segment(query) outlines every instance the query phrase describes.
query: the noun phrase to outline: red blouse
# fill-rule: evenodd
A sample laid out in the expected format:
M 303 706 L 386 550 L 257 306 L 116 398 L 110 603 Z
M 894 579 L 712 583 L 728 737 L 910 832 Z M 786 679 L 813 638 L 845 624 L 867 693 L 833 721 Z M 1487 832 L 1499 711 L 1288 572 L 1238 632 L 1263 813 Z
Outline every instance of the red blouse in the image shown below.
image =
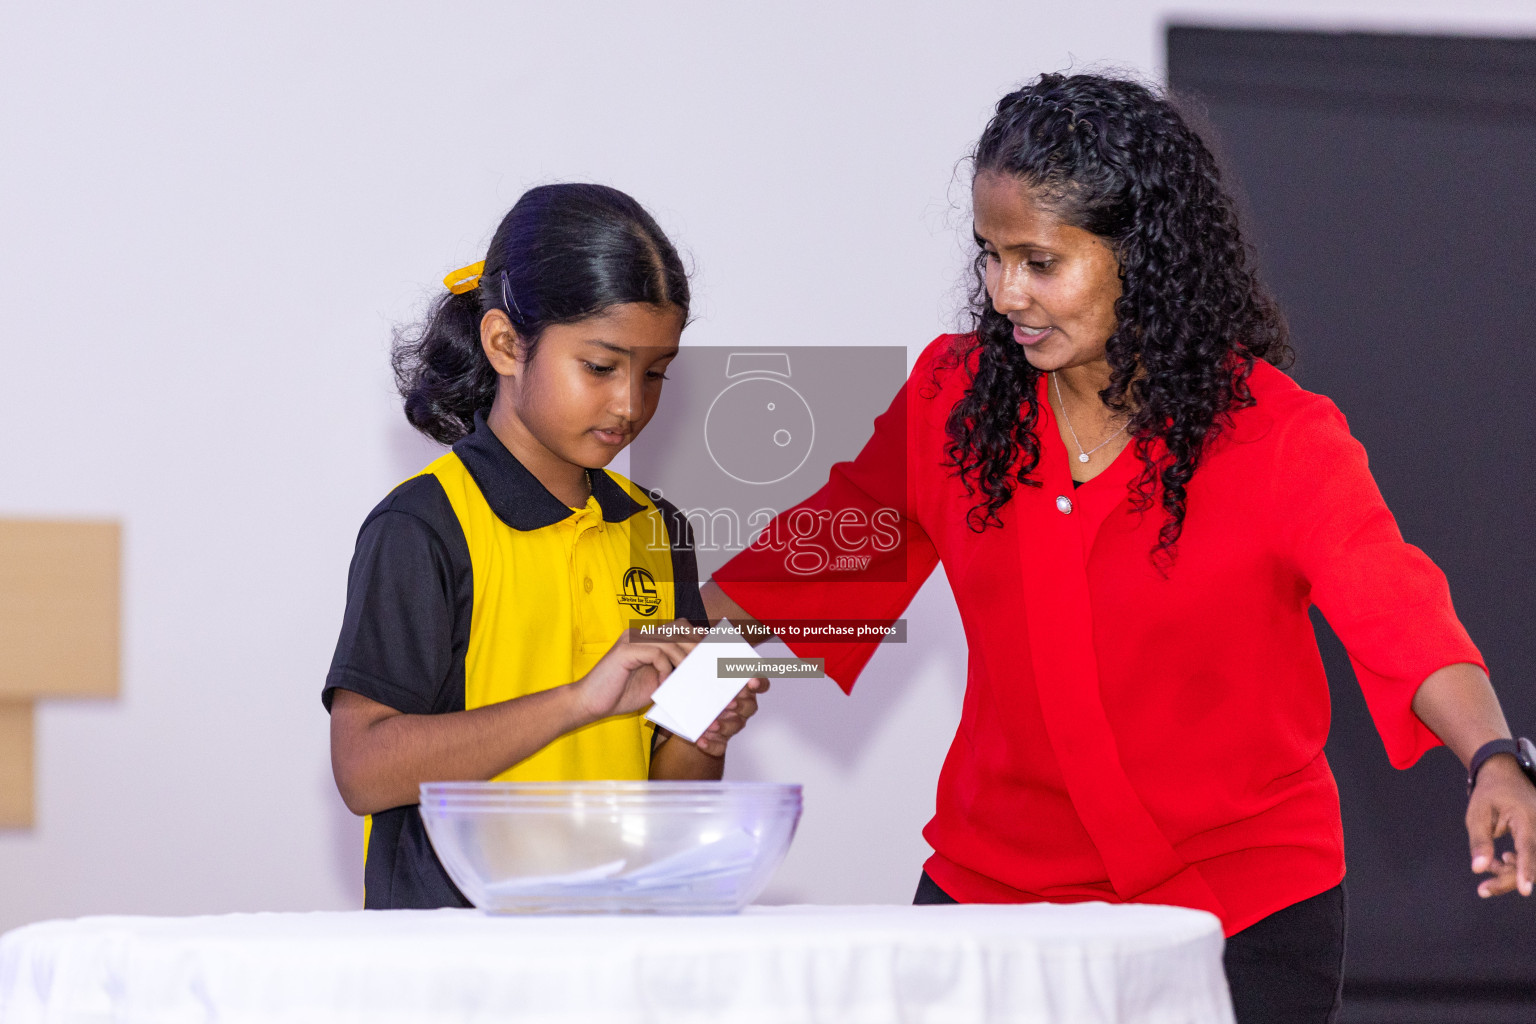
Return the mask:
M 1164 577 L 1150 561 L 1163 511 L 1134 512 L 1127 493 L 1140 468 L 1133 446 L 1078 490 L 1040 378 L 1038 487 L 1019 486 L 999 514 L 1004 525 L 974 532 L 965 517 L 975 501 L 945 462 L 945 419 L 966 388 L 970 371 L 953 357 L 970 339 L 946 335 L 930 344 L 856 460 L 834 466 L 828 484 L 764 531 L 764 540 L 731 560 L 713 577 L 746 611 L 763 620 L 897 619 L 940 559 L 952 585 L 970 649 L 962 717 L 939 778 L 935 816 L 923 832 L 934 852 L 925 869 L 945 891 L 963 902 L 1083 901 L 1169 903 L 1209 910 L 1222 918 L 1228 934 L 1337 884 L 1345 872 L 1338 795 L 1323 750 L 1329 727 L 1329 691 L 1307 610 L 1316 603 L 1345 645 L 1392 764 L 1406 768 L 1439 741 L 1411 712 L 1412 695 L 1427 676 L 1447 664 L 1483 661 L 1454 613 L 1444 574 L 1420 551 L 1404 542 L 1368 470 L 1366 455 L 1334 405 L 1261 362 L 1249 378 L 1255 405 L 1235 413 L 1230 427 L 1206 453 L 1188 488 L 1188 511 L 1175 562 Z M 768 541 L 794 523 L 852 521 L 883 508 L 901 510 L 904 543 L 861 547 L 869 562 L 790 561 Z M 848 691 L 874 651 L 874 642 L 785 638 L 798 657 L 825 657 L 828 674 Z

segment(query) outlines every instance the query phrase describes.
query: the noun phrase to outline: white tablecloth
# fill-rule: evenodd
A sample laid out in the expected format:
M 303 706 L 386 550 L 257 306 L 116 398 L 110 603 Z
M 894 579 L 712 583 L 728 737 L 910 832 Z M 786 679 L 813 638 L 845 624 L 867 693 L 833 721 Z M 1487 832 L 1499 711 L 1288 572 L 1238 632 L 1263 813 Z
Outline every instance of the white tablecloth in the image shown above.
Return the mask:
M 0 936 L 0 1020 L 7 1024 L 129 1024 L 342 1022 L 663 1022 L 852 1024 L 1034 1022 L 1231 1022 L 1232 1014 L 1221 964 L 1222 938 L 1217 919 L 1201 912 L 1165 907 L 1082 904 L 1066 906 L 758 907 L 737 916 L 488 916 L 472 910 L 241 914 L 187 918 L 99 917 L 31 924 Z

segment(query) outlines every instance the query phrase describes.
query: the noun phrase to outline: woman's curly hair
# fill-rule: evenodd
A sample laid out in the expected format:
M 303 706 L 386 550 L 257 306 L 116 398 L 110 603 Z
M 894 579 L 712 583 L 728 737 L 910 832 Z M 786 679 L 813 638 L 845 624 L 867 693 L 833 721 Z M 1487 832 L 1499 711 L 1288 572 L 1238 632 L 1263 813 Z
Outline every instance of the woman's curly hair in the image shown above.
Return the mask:
M 1254 254 L 1241 236 L 1234 202 L 1223 190 L 1215 157 L 1169 101 L 1135 82 L 1093 75 L 1043 74 L 1033 83 L 1003 97 L 972 154 L 974 174 L 1005 174 L 1021 180 L 1037 200 L 1066 223 L 1105 238 L 1117 257 L 1123 291 L 1115 304 L 1116 328 L 1105 346 L 1112 377 L 1100 397 L 1112 409 L 1130 411 L 1129 429 L 1143 469 L 1133 486 L 1133 507 L 1144 512 L 1160 500 L 1166 516 L 1152 558 L 1165 569 L 1172 562 L 1187 510 L 1187 487 L 1205 449 L 1223 427 L 1226 414 L 1254 403 L 1246 381 L 1257 358 L 1280 364 L 1291 357 L 1286 326 L 1273 300 L 1257 279 Z M 985 286 L 985 253 L 978 253 L 969 299 L 975 341 L 958 361 L 975 366 L 967 392 L 947 418 L 948 458 L 978 501 L 967 516 L 973 531 L 1002 523 L 998 515 L 1018 483 L 1040 486 L 1028 476 L 1040 462 L 1038 374 L 1013 336 L 1011 322 L 993 308 Z

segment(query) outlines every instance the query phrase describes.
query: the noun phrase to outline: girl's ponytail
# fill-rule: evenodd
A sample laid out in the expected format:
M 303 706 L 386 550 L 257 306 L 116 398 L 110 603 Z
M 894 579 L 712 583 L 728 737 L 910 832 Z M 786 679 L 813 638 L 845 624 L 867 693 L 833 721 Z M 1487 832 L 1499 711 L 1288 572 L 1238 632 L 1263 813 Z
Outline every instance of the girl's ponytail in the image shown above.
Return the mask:
M 615 305 L 636 302 L 679 309 L 686 321 L 690 302 L 688 278 L 675 248 L 644 208 L 623 192 L 602 185 L 566 183 L 531 188 L 504 217 L 491 242 L 478 283 L 459 293 L 450 292 L 433 302 L 424 323 L 396 330 L 391 362 L 409 423 L 434 440 L 449 446 L 473 431 L 475 412 L 491 408 L 499 378 L 482 350 L 480 326 L 485 313 L 496 308 L 507 314 L 522 341 L 523 359 L 531 359 L 541 334 L 548 326 L 575 322 L 601 314 Z
M 480 289 L 471 289 L 460 294 L 450 292 L 435 301 L 422 325 L 397 330 L 391 359 L 397 386 L 402 395 L 407 419 L 418 430 L 442 444 L 450 445 L 473 431 L 475 411 L 489 408 L 497 391 L 497 375 L 481 349 L 480 324 L 484 314 Z

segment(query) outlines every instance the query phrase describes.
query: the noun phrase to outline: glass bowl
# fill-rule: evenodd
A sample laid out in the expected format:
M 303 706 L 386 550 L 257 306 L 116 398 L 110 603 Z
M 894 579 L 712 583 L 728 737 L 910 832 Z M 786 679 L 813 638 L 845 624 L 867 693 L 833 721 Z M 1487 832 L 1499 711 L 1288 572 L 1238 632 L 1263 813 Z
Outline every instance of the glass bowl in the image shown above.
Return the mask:
M 600 782 L 428 782 L 420 785 L 420 812 L 436 854 L 457 887 L 475 906 L 492 913 L 537 913 L 628 912 L 684 914 L 737 912 L 760 893 L 789 848 L 801 811 L 801 786 L 778 783 L 606 781 Z

